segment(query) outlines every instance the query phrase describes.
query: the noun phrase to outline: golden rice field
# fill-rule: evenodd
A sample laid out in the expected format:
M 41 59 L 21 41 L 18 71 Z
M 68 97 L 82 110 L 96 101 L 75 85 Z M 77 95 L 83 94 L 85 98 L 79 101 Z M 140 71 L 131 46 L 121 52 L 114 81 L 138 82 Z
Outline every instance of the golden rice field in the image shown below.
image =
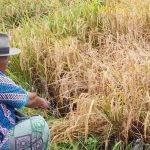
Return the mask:
M 133 141 L 140 138 L 146 143 L 150 143 L 150 0 L 31 0 L 0 0 L 0 27 L 1 31 L 6 32 L 11 36 L 11 46 L 20 47 L 22 51 L 19 57 L 11 58 L 11 64 L 7 72 L 16 82 L 28 90 L 34 89 L 43 97 L 48 99 L 51 103 L 51 109 L 45 112 L 45 116 L 50 117 L 48 120 L 51 130 L 51 149 L 74 150 L 78 150 L 83 149 L 87 150 L 102 149 L 111 149 L 115 150 L 130 149 L 128 145 Z M 97 140 L 95 148 L 91 146 L 95 139 Z M 70 143 L 70 147 L 62 145 L 59 143 Z M 89 147 L 84 143 L 91 138 Z

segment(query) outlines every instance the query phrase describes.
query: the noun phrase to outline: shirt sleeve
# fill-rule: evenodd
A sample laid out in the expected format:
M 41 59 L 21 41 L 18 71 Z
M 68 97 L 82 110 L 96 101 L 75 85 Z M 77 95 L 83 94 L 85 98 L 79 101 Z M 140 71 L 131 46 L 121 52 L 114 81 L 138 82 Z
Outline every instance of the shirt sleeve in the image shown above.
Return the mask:
M 28 100 L 28 95 L 26 91 L 21 87 L 14 83 L 11 79 L 4 75 L 5 76 L 0 76 L 0 102 L 1 102 L 14 108 L 21 108 L 27 104 Z

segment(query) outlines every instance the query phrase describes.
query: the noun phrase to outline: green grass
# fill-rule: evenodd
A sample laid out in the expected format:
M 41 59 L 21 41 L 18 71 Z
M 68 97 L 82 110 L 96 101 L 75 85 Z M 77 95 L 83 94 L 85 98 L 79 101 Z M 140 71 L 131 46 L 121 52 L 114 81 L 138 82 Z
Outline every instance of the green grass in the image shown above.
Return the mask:
M 93 0 L 92 2 L 88 1 L 76 1 L 71 4 L 71 2 L 55 1 L 38 1 L 40 2 L 35 1 L 31 4 L 29 0 L 21 1 L 14 1 L 16 0 L 11 1 L 7 0 L 8 1 L 2 1 L 0 6 L 2 13 L 0 20 L 1 24 L 1 31 L 11 31 L 13 37 L 11 42 L 11 46 L 18 47 L 24 50 L 25 56 L 22 56 L 21 61 L 21 66 L 19 66 L 20 60 L 15 58 L 12 60 L 13 64 L 11 66 L 10 70 L 14 75 L 20 73 L 21 75 L 19 80 L 23 80 L 29 84 L 32 82 L 32 77 L 31 73 L 33 68 L 38 64 L 39 70 L 41 70 L 40 74 L 43 76 L 44 69 L 43 62 L 38 62 L 37 58 L 35 57 L 37 52 L 34 50 L 36 45 L 39 43 L 39 47 L 40 51 L 47 50 L 49 45 L 53 47 L 55 42 L 71 36 L 76 36 L 80 39 L 86 41 L 88 40 L 88 33 L 96 27 L 100 32 L 102 29 L 102 23 L 100 15 L 101 15 L 101 11 L 105 10 L 105 6 L 103 4 L 101 0 Z M 44 44 L 46 39 L 48 39 L 48 44 Z M 3 9 L 6 7 L 7 5 L 7 9 Z M 22 78 L 21 76 L 25 76 Z
M 69 141 L 65 143 L 66 142 L 62 143 L 53 144 L 51 147 L 52 150 L 59 150 L 57 149 L 62 150 L 67 150 L 65 149 L 72 150 L 80 150 L 78 149 L 86 150 L 95 150 L 99 147 L 96 146 L 98 146 L 98 142 L 96 138 L 94 137 L 90 137 L 92 138 L 86 139 L 88 140 L 84 142 L 83 139 L 78 139 L 78 141 L 76 142 L 72 142 L 70 141 L 69 143 Z

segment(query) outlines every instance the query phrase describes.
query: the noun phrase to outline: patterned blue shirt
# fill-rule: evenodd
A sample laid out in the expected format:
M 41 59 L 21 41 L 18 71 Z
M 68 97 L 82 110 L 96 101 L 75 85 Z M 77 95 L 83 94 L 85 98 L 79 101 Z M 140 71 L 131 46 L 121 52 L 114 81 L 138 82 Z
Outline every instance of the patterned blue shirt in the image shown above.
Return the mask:
M 10 129 L 15 126 L 16 122 L 16 118 L 14 113 L 15 109 L 15 108 L 19 109 L 26 105 L 28 100 L 28 95 L 26 91 L 19 86 L 15 84 L 12 80 L 3 73 L 0 70 L 0 150 L 2 149 L 6 149 L 4 148 L 7 144 L 8 146 L 9 133 Z

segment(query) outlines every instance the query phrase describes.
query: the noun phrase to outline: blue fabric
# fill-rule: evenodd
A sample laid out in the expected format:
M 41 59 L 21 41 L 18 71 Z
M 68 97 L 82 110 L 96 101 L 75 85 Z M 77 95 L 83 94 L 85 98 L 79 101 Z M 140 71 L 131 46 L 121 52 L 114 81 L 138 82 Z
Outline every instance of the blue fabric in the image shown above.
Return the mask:
M 28 100 L 28 95 L 26 91 L 24 89 L 17 85 L 8 77 L 3 73 L 0 70 L 0 142 L 0 150 L 4 149 L 4 146 L 6 149 L 8 142 L 9 130 L 13 127 L 15 126 L 16 122 L 16 118 L 14 113 L 15 109 L 15 108 L 19 109 L 26 105 Z

